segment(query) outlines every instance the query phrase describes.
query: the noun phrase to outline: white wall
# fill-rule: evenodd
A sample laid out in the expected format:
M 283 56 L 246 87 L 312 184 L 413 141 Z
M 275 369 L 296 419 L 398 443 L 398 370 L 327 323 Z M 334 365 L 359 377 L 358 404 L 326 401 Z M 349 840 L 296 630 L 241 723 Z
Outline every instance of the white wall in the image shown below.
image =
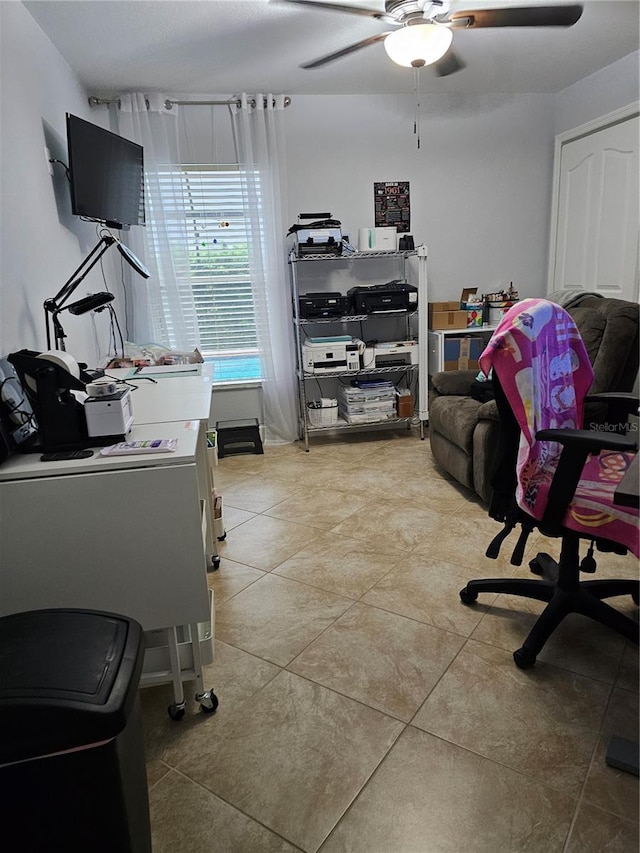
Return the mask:
M 85 92 L 68 66 L 22 5 L 16 2 L 1 2 L 0 7 L 1 107 L 0 168 L 2 195 L 0 202 L 0 356 L 21 348 L 46 349 L 43 302 L 56 294 L 97 241 L 94 228 L 71 214 L 68 183 L 61 166 L 55 164 L 53 178 L 49 174 L 43 147 L 48 145 L 54 158 L 67 162 L 65 116 L 67 111 L 93 121 Z M 93 322 L 92 315 L 74 317 L 66 313 L 61 316 L 67 336 L 67 350 L 77 358 L 94 367 L 108 346 L 107 312 L 102 312 Z M 73 300 L 105 288 L 97 265 L 75 293 Z M 111 271 L 115 268 L 109 252 L 105 257 L 105 267 L 113 290 L 118 294 L 119 288 Z
M 556 97 L 555 122 L 555 134 L 570 130 L 615 110 L 636 102 L 640 99 L 640 52 L 636 51 L 560 92 Z
M 513 283 L 524 296 L 540 296 L 545 290 L 553 148 L 553 95 L 423 96 L 421 112 L 421 147 L 419 151 L 413 131 L 414 104 L 412 96 L 297 96 L 287 112 L 287 142 L 289 218 L 293 223 L 301 211 L 331 211 L 343 224 L 343 232 L 355 237 L 359 227 L 374 226 L 373 182 L 409 180 L 411 201 L 411 232 L 415 240 L 429 247 L 430 299 L 456 299 L 463 287 L 477 286 L 480 293 Z

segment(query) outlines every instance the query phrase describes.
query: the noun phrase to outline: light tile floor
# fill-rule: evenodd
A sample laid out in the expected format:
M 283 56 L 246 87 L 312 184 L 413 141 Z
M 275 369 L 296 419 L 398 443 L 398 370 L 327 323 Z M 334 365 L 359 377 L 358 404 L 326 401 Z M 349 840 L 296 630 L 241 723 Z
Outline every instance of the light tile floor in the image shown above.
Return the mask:
M 569 618 L 548 644 L 533 671 L 519 671 L 511 659 L 542 605 L 492 594 L 469 608 L 459 603 L 458 590 L 472 577 L 528 575 L 528 567 L 511 568 L 507 546 L 497 562 L 484 558 L 484 550 L 498 528 L 472 493 L 458 486 L 434 465 L 428 443 L 412 432 L 359 433 L 312 441 L 310 453 L 295 445 L 222 459 L 216 470 L 216 486 L 224 497 L 227 538 L 221 545 L 222 567 L 208 576 L 216 600 L 216 657 L 206 676 L 221 701 L 216 715 L 202 715 L 194 701 L 182 722 L 171 722 L 165 711 L 172 697 L 169 687 L 148 688 L 142 694 L 155 853 L 249 853 L 299 851 L 329 853 L 556 853 L 638 853 L 638 779 L 605 766 L 604 756 L 611 733 L 638 739 L 638 648 L 580 617 Z M 636 559 L 606 555 L 599 562 L 599 576 L 638 576 Z M 635 613 L 631 600 L 617 600 L 616 605 Z M 540 538 L 531 539 L 528 556 L 539 550 Z

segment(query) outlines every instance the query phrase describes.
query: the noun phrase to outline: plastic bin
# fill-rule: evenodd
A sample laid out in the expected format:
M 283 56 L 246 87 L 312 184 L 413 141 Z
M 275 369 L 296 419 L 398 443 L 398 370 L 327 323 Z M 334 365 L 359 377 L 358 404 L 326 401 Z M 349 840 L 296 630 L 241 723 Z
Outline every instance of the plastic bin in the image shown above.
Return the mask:
M 62 851 L 66 853 L 151 853 L 151 842 L 145 760 L 137 689 L 143 662 L 143 634 L 139 623 L 121 616 L 94 611 L 61 609 L 33 611 L 0 618 L 0 807 L 2 834 L 23 853 Z
M 325 398 L 307 403 L 307 408 L 310 425 L 318 427 L 330 426 L 336 424 L 338 420 L 338 403 L 336 399 Z

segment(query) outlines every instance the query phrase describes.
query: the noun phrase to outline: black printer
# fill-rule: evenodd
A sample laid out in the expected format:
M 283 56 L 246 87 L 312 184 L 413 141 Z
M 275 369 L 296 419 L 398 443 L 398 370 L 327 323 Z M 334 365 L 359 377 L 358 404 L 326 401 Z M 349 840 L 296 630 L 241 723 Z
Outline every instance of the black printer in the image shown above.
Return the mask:
M 368 286 L 357 286 L 348 290 L 347 294 L 351 301 L 351 311 L 356 314 L 365 314 L 394 311 L 416 311 L 418 303 L 418 287 L 401 280 L 395 280 L 384 284 Z
M 309 293 L 299 296 L 299 316 L 304 319 L 339 317 L 349 314 L 350 301 L 349 297 L 345 296 L 338 292 L 325 292 L 323 293 Z

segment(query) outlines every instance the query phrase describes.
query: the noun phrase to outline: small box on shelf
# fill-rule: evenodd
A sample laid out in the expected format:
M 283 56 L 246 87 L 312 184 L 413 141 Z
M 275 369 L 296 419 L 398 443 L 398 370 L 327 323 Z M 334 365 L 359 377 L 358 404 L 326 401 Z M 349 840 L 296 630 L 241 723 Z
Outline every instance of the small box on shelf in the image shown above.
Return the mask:
M 396 406 L 398 418 L 409 418 L 413 417 L 414 411 L 414 398 L 412 393 L 407 389 L 397 389 Z
M 460 310 L 459 303 L 447 302 L 442 302 L 438 303 L 429 303 L 429 326 L 432 330 L 465 329 L 467 325 L 467 314 L 466 310 Z M 455 309 L 450 308 L 438 310 L 435 308 L 442 305 L 456 305 Z
M 467 303 L 466 312 L 466 317 L 467 319 L 466 324 L 468 328 L 475 328 L 482 327 L 483 323 L 483 306 L 470 303 Z
M 480 337 L 450 337 L 445 340 L 444 345 L 444 371 L 456 370 L 478 369 L 478 360 L 486 344 L 486 342 Z

